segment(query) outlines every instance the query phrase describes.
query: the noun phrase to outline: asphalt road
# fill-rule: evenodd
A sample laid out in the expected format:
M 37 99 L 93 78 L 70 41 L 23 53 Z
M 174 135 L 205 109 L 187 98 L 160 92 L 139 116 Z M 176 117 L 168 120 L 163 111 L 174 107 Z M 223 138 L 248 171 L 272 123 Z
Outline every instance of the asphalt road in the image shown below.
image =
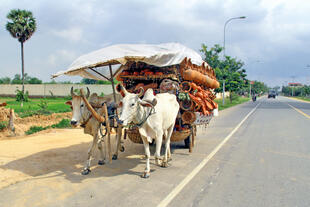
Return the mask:
M 274 99 L 261 98 L 256 103 L 250 102 L 220 112 L 220 116 L 213 119 L 207 128 L 199 128 L 198 135 L 193 154 L 189 154 L 187 149 L 182 148 L 182 143 L 172 144 L 172 160 L 170 168 L 162 168 L 151 164 L 152 173 L 150 179 L 143 179 L 139 176 L 144 169 L 143 150 L 143 145 L 134 145 L 126 146 L 126 152 L 121 154 L 120 159 L 104 166 L 94 166 L 90 175 L 84 177 L 77 172 L 70 171 L 59 163 L 59 170 L 39 175 L 27 180 L 0 189 L 0 207 L 25 206 L 51 206 L 55 207 L 88 206 L 146 206 L 150 207 L 154 206 L 239 206 L 310 206 L 310 104 L 281 97 Z M 153 164 L 154 159 L 150 159 Z

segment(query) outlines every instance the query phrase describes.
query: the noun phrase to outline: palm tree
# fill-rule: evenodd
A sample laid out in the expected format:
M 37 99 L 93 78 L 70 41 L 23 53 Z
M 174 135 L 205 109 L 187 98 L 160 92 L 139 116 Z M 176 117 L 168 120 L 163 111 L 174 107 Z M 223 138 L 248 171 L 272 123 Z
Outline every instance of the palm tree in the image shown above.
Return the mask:
M 28 40 L 36 30 L 36 21 L 34 17 L 33 16 L 31 11 L 22 10 L 18 9 L 12 9 L 7 16 L 8 20 L 7 24 L 6 25 L 6 30 L 9 31 L 12 36 L 13 37 L 18 39 L 18 40 L 21 44 L 21 50 L 22 70 L 22 92 L 24 95 L 24 51 L 23 46 L 24 48 L 24 42 Z

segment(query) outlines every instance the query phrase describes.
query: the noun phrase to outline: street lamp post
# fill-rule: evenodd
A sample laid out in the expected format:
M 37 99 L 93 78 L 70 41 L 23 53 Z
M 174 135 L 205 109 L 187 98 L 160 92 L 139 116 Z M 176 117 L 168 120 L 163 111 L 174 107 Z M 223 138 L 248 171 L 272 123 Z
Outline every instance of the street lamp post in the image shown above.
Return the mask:
M 239 16 L 241 17 L 236 17 L 228 19 L 225 23 L 224 26 L 224 35 L 223 50 L 223 60 L 225 57 L 225 36 L 226 32 L 225 29 L 226 31 L 226 26 L 231 20 L 238 19 L 244 19 L 247 17 L 245 16 Z M 223 95 L 222 100 L 224 106 L 225 104 L 225 80 L 223 80 Z
M 236 17 L 228 19 L 225 23 L 224 26 L 224 35 L 223 50 L 223 60 L 225 57 L 225 38 L 226 30 L 225 32 L 226 28 L 226 25 L 231 21 L 235 19 L 244 19 L 247 17 L 245 16 L 239 16 L 241 17 Z

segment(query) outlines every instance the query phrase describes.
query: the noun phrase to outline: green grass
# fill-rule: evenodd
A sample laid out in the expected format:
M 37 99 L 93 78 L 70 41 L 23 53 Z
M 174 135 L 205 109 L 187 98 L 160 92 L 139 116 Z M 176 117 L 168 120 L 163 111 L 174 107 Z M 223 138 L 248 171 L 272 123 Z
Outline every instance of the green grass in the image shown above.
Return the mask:
M 1 131 L 6 128 L 8 123 L 4 121 L 1 121 L 0 124 L 0 131 Z
M 38 132 L 49 128 L 50 127 L 35 126 L 31 126 L 30 129 L 25 132 L 27 135 L 33 134 Z
M 308 101 L 310 102 L 310 98 L 308 97 L 300 97 L 296 96 L 298 97 L 294 97 L 292 98 L 296 98 L 301 100 Z
M 70 106 L 66 105 L 65 102 L 69 99 L 61 98 L 44 98 L 46 99 L 40 98 L 35 98 L 29 99 L 29 102 L 25 102 L 23 103 L 23 107 L 21 107 L 21 102 L 17 102 L 14 98 L 6 98 L 0 97 L 0 103 L 4 102 L 8 103 L 7 104 L 6 108 L 12 108 L 19 116 L 23 118 L 24 117 L 30 116 L 38 114 L 43 114 L 60 113 L 67 112 L 71 111 Z M 46 110 L 42 111 L 42 107 L 39 106 L 42 102 L 43 99 L 47 102 L 47 106 Z
M 44 127 L 40 126 L 31 126 L 30 129 L 25 132 L 28 135 L 36 133 L 40 131 L 41 131 L 51 128 L 58 128 L 62 129 L 65 128 L 69 128 L 71 127 L 70 122 L 70 120 L 68 119 L 62 119 L 61 121 L 56 124 L 55 124 L 48 126 Z
M 233 100 L 232 103 L 231 103 L 229 98 L 225 98 L 225 104 L 223 107 L 222 103 L 222 99 L 215 99 L 214 101 L 218 104 L 219 108 L 219 111 L 233 106 L 246 102 L 250 100 L 250 98 L 246 97 L 240 97 L 236 100 Z
M 70 120 L 68 119 L 63 119 L 58 123 L 50 126 L 53 128 L 67 128 L 71 127 Z

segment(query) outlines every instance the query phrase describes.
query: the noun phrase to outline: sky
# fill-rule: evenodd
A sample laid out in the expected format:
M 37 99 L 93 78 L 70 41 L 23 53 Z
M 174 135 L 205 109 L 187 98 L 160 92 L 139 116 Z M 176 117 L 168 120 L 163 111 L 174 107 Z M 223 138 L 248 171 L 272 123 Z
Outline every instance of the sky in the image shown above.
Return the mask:
M 0 0 L 0 77 L 12 77 L 21 71 L 20 43 L 6 31 L 7 15 L 11 9 L 24 9 L 32 11 L 37 23 L 37 30 L 25 44 L 25 72 L 46 82 L 51 81 L 51 75 L 61 70 L 66 70 L 71 63 L 81 55 L 110 45 L 124 43 L 145 43 L 154 44 L 170 42 L 178 42 L 199 52 L 202 44 L 206 44 L 209 48 L 217 44 L 223 46 L 224 32 L 224 25 L 227 20 L 234 17 L 246 16 L 246 19 L 238 19 L 230 21 L 226 27 L 226 55 L 235 57 L 245 63 L 244 67 L 248 75 L 247 79 L 262 81 L 271 87 L 284 85 L 292 81 L 310 85 L 310 0 L 304 0 L 166 0 L 52 0 Z M 60 77 L 55 81 L 80 81 L 79 77 Z

